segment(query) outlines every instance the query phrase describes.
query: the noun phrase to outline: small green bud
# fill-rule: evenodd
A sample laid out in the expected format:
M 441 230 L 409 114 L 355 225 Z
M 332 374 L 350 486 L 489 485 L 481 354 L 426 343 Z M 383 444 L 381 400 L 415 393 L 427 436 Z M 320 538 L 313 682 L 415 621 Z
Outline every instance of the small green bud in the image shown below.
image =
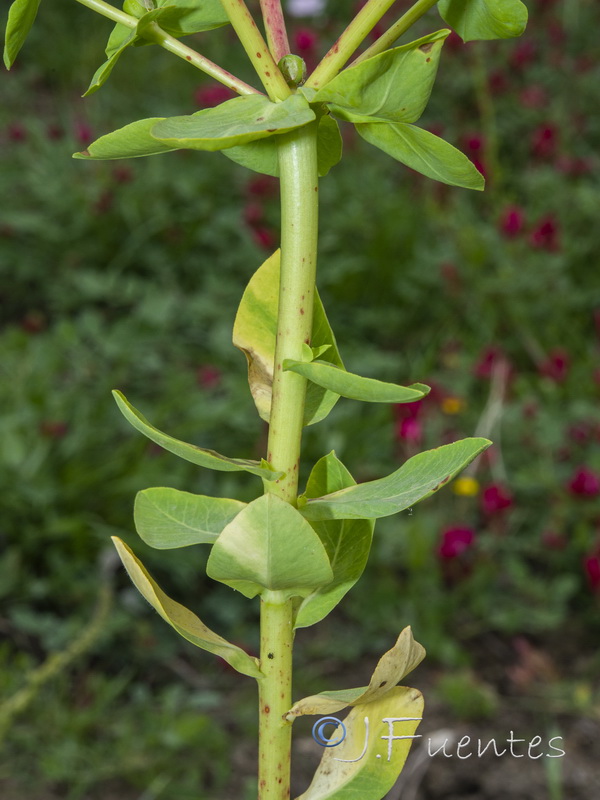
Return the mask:
M 288 54 L 279 61 L 278 66 L 288 85 L 295 88 L 304 82 L 306 75 L 306 65 L 304 61 L 299 55 Z

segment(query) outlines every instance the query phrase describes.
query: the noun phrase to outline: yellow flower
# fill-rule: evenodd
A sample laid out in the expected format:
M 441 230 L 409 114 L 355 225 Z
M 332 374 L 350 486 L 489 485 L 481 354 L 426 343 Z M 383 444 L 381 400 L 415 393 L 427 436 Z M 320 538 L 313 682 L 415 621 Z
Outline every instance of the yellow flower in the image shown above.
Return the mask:
M 472 497 L 477 495 L 479 491 L 479 483 L 474 477 L 464 476 L 456 479 L 453 483 L 453 490 L 456 495 L 467 497 Z
M 465 401 L 460 398 L 452 396 L 447 396 L 442 401 L 441 406 L 443 413 L 450 415 L 458 414 L 464 409 L 465 405 Z

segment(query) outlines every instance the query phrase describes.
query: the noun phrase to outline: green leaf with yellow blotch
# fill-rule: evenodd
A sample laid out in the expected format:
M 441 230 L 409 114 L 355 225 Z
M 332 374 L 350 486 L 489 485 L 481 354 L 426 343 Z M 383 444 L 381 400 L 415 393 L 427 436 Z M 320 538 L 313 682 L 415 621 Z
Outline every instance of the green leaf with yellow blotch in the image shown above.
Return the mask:
M 280 266 L 280 251 L 278 250 L 265 261 L 252 277 L 245 290 L 236 315 L 233 332 L 233 344 L 245 354 L 248 364 L 248 379 L 252 396 L 259 414 L 265 421 L 269 422 L 273 379 L 279 298 Z M 326 355 L 329 361 L 339 367 L 344 367 L 333 334 L 319 296 L 315 289 L 311 345 L 316 348 L 329 345 Z M 305 404 L 304 425 L 311 425 L 325 418 L 338 400 L 338 395 L 314 384 L 308 384 Z
M 404 765 L 414 738 L 419 738 L 415 733 L 423 715 L 423 697 L 418 690 L 406 687 L 397 687 L 371 702 L 354 707 L 343 721 L 345 736 L 338 745 L 325 747 L 321 760 L 309 788 L 295 800 L 382 800 L 394 785 Z
M 325 102 L 333 114 L 351 122 L 415 122 L 422 114 L 429 99 L 436 76 L 441 49 L 450 31 L 445 29 L 367 59 L 342 71 L 315 94 L 312 102 Z
M 9 9 L 5 37 L 5 42 L 3 58 L 6 68 L 10 69 L 14 62 L 29 32 L 33 25 L 37 15 L 41 0 L 14 0 Z
M 305 361 L 298 361 L 290 359 L 285 359 L 282 368 L 303 376 L 313 383 L 334 392 L 343 397 L 366 402 L 389 403 L 407 403 L 419 400 L 426 396 L 430 391 L 429 387 L 422 384 L 416 384 L 406 387 L 356 375 L 334 365 L 321 360 Z
M 169 549 L 204 543 L 213 544 L 223 529 L 245 507 L 245 503 L 232 499 L 198 495 L 165 487 L 156 487 L 137 492 L 134 508 L 134 518 L 137 531 L 143 541 L 150 546 L 159 549 Z
M 266 591 L 280 593 L 280 598 L 308 595 L 315 587 L 331 582 L 333 575 L 326 552 L 318 536 L 310 525 L 293 506 L 271 493 L 267 493 L 246 506 L 222 531 L 212 548 L 206 569 L 208 576 L 233 588 L 251 598 Z
M 251 460 L 230 458 L 209 449 L 205 449 L 197 446 L 174 438 L 156 428 L 136 409 L 130 404 L 121 392 L 114 390 L 113 395 L 122 414 L 131 425 L 148 438 L 165 449 L 183 459 L 200 466 L 219 471 L 247 471 L 267 481 L 274 481 L 283 477 L 284 473 L 274 471 L 266 461 L 259 462 Z
M 279 176 L 278 150 L 277 140 L 271 137 L 221 151 L 224 155 L 240 165 L 257 172 L 277 177 Z M 329 170 L 339 162 L 342 156 L 342 139 L 337 122 L 330 115 L 326 114 L 319 118 L 317 137 L 317 165 L 319 178 L 328 174 Z
M 312 521 L 332 519 L 376 519 L 394 514 L 413 506 L 418 502 L 430 496 L 442 487 L 492 444 L 489 440 L 482 438 L 469 438 L 423 452 L 407 460 L 398 470 L 383 478 L 356 485 L 313 499 L 301 495 L 298 507 L 305 518 Z
M 326 549 L 333 573 L 333 580 L 325 586 L 317 587 L 302 600 L 295 614 L 294 627 L 299 628 L 310 626 L 322 620 L 332 610 L 359 579 L 367 563 L 373 534 L 374 524 L 373 520 L 333 520 L 310 522 Z M 333 451 L 317 462 L 310 473 L 305 493 L 305 497 L 319 497 L 356 484 L 354 479 Z
M 208 628 L 194 613 L 165 594 L 126 544 L 117 537 L 111 537 L 122 562 L 135 586 L 142 595 L 167 623 L 171 625 L 180 635 L 198 647 L 218 655 L 239 672 L 257 679 L 263 677 L 258 665 L 257 659 L 253 658 L 240 648 L 224 639 Z
M 246 95 L 228 100 L 213 108 L 208 108 L 189 116 L 170 117 L 158 122 L 151 131 L 151 135 L 163 144 L 170 147 L 213 151 L 221 150 L 289 131 L 303 126 L 315 120 L 315 114 L 301 95 L 291 95 L 282 102 L 274 103 L 262 95 Z
M 446 23 L 452 27 L 464 41 L 500 39 L 520 36 L 526 28 L 528 16 L 527 6 L 520 0 L 439 0 L 437 5 L 440 14 Z
M 446 184 L 477 190 L 483 190 L 485 182 L 483 176 L 466 156 L 447 142 L 431 133 L 413 125 L 399 123 L 393 124 L 374 123 L 356 125 L 356 130 L 365 140 L 412 169 L 428 177 Z
M 303 699 L 295 703 L 286 716 L 289 722 L 301 715 L 327 715 L 335 713 L 349 706 L 363 705 L 380 699 L 389 692 L 408 674 L 418 666 L 426 655 L 424 647 L 414 640 L 410 626 L 407 626 L 400 634 L 393 648 L 385 653 L 379 661 L 373 673 L 368 686 L 354 689 L 327 691 Z

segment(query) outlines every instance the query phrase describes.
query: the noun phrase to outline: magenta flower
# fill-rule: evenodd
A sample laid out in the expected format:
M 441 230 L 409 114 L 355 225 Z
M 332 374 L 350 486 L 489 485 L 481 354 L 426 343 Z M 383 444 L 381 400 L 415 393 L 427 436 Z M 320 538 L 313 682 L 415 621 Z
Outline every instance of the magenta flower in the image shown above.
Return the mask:
M 195 91 L 194 98 L 197 105 L 203 108 L 207 108 L 214 107 L 236 96 L 235 93 L 220 83 L 216 83 L 205 86 L 202 86 Z
M 483 490 L 481 497 L 481 504 L 483 512 L 488 516 L 493 516 L 509 508 L 513 505 L 513 499 L 511 494 L 508 489 L 500 484 L 491 484 Z
M 570 365 L 571 360 L 568 353 L 563 348 L 554 348 L 551 352 L 546 360 L 539 365 L 539 370 L 540 374 L 549 378 L 556 383 L 562 383 L 566 379 Z
M 580 466 L 575 472 L 568 483 L 568 489 L 572 494 L 583 497 L 593 497 L 600 494 L 600 476 L 596 472 L 585 466 Z
M 198 368 L 197 373 L 197 381 L 201 388 L 206 390 L 210 390 L 218 387 L 222 379 L 222 374 L 220 369 L 213 365 L 207 364 Z
M 473 368 L 474 374 L 479 378 L 491 378 L 494 368 L 500 360 L 505 359 L 505 357 L 501 349 L 495 345 L 491 345 L 484 348 L 481 352 L 478 359 Z
M 318 42 L 318 37 L 315 31 L 311 28 L 304 27 L 299 29 L 294 33 L 295 50 L 301 57 L 305 57 L 308 55 L 312 55 Z
M 531 151 L 534 157 L 544 159 L 555 157 L 558 144 L 558 132 L 555 126 L 549 123 L 546 123 L 539 126 L 534 130 L 531 141 Z
M 412 443 L 418 444 L 421 440 L 422 436 L 422 429 L 420 421 L 415 417 L 410 417 L 398 420 L 395 430 L 397 439 Z
M 466 527 L 455 527 L 445 530 L 442 534 L 442 538 L 438 550 L 439 557 L 444 560 L 450 560 L 458 557 L 472 546 L 475 538 L 474 530 Z
M 522 232 L 525 222 L 524 212 L 523 209 L 517 206 L 509 206 L 504 211 L 500 219 L 500 231 L 508 238 L 513 238 Z
M 597 553 L 586 557 L 584 559 L 583 565 L 586 576 L 591 589 L 596 592 L 600 591 L 600 557 Z
M 543 249 L 549 251 L 556 251 L 560 249 L 559 236 L 559 228 L 557 223 L 553 216 L 549 215 L 539 221 L 537 225 L 530 234 L 530 242 L 531 246 L 537 249 Z

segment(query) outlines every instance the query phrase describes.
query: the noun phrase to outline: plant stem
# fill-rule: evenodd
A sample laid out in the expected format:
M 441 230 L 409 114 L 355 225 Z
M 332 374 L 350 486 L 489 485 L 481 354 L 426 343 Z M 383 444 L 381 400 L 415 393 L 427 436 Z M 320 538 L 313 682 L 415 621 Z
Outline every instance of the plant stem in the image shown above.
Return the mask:
M 290 793 L 291 739 L 292 725 L 284 717 L 292 705 L 292 650 L 293 646 L 292 599 L 284 600 L 277 597 L 277 591 L 261 597 L 261 669 L 265 677 L 259 680 L 259 783 L 258 800 L 288 800 Z
M 403 16 L 358 57 L 352 62 L 351 67 L 367 59 L 383 52 L 393 45 L 409 28 L 438 2 L 438 0 L 418 0 Z
M 260 3 L 269 47 L 275 61 L 279 62 L 283 57 L 291 52 L 284 18 L 281 5 L 281 0 L 260 0 Z
M 366 3 L 318 65 L 306 83 L 307 87 L 320 88 L 334 78 L 362 42 L 381 18 L 393 4 L 396 0 L 367 0 Z
M 279 166 L 281 186 L 281 257 L 278 322 L 267 458 L 274 468 L 287 473 L 280 481 L 266 484 L 265 488 L 295 506 L 297 501 L 299 464 L 306 388 L 306 378 L 283 370 L 282 363 L 285 358 L 301 359 L 303 344 L 311 341 L 316 268 L 318 216 L 317 125 L 316 122 L 279 137 Z M 289 800 L 291 723 L 283 718 L 291 706 L 293 623 L 293 602 L 272 591 L 261 598 L 261 669 L 265 677 L 259 680 L 259 800 Z
M 245 0 L 220 0 L 238 37 L 257 73 L 270 99 L 276 102 L 287 98 L 291 92 L 244 1 Z
M 152 31 L 152 41 L 178 56 L 234 91 L 241 95 L 254 94 L 261 94 L 258 90 L 239 79 L 210 60 L 161 29 L 157 23 L 153 23 L 150 27 Z M 101 0 L 76 0 L 81 4 L 109 19 L 132 29 L 136 27 L 139 20 L 128 14 Z

